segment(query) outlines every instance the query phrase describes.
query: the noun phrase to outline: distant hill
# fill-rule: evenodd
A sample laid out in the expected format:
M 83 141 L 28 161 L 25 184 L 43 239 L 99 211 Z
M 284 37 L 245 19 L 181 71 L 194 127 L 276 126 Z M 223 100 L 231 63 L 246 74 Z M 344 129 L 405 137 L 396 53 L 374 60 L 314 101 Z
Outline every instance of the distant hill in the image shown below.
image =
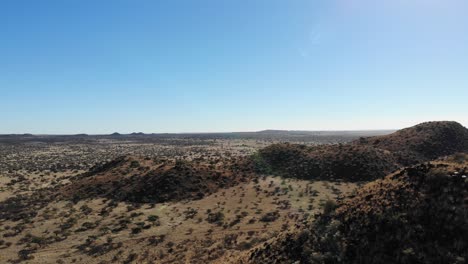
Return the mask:
M 400 167 L 411 165 L 459 152 L 468 152 L 468 129 L 455 122 L 430 122 L 403 129 L 389 135 L 362 138 L 347 144 L 312 146 L 282 143 L 272 145 L 260 150 L 257 155 L 253 157 L 258 166 L 266 172 L 272 172 L 288 177 L 308 179 L 324 179 L 333 180 L 342 179 L 352 181 L 365 181 L 380 178 Z
M 338 145 L 325 145 L 309 147 L 304 145 L 283 143 L 271 145 L 259 151 L 259 156 L 254 157 L 261 168 L 269 172 L 278 173 L 286 177 L 290 177 L 306 179 L 313 179 L 332 180 L 345 179 L 351 181 L 357 181 L 370 180 L 384 176 L 394 170 L 398 168 L 396 161 L 392 153 L 368 146 L 357 146 L 348 144 Z
M 114 140 L 130 141 L 140 143 L 159 143 L 170 140 L 207 140 L 230 140 L 234 139 L 247 140 L 279 141 L 282 142 L 307 142 L 317 144 L 341 143 L 353 141 L 361 137 L 365 137 L 388 134 L 392 131 L 383 131 L 379 130 L 373 131 L 291 131 L 274 130 L 270 131 L 248 132 L 201 133 L 159 133 L 145 134 L 141 132 L 136 132 L 129 134 L 121 134 L 117 132 L 106 135 L 91 135 L 85 136 L 85 134 L 73 135 L 38 135 L 24 134 L 18 135 L 0 135 L 0 143 L 15 144 L 32 142 L 55 143 L 81 143 L 84 141 L 92 143 L 107 139 Z
M 280 130 L 270 129 L 268 130 L 263 130 L 255 132 L 238 132 L 241 133 L 246 133 L 269 134 L 275 134 L 308 135 L 344 135 L 365 136 L 369 136 L 386 135 L 396 131 L 394 130 L 315 130 L 317 131 L 311 130 Z

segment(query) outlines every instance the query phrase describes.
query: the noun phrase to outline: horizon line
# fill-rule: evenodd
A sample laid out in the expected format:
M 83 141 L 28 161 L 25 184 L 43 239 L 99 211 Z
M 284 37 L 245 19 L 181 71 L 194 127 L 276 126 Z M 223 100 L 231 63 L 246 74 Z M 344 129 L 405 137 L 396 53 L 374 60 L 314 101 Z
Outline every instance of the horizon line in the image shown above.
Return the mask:
M 224 131 L 202 132 L 146 132 L 135 132 L 123 133 L 119 132 L 105 133 L 93 134 L 95 133 L 65 133 L 61 134 L 59 133 L 0 133 L 0 136 L 56 136 L 77 136 L 81 135 L 94 136 L 107 136 L 115 134 L 124 135 L 133 135 L 131 134 L 140 135 L 155 135 L 172 134 L 176 135 L 191 134 L 220 134 L 243 133 L 257 133 L 273 131 L 282 132 L 361 132 L 384 131 L 395 131 L 400 129 L 356 129 L 346 130 L 340 129 L 332 130 L 334 129 L 311 130 L 303 130 L 269 129 L 263 129 L 265 130 L 245 131 Z

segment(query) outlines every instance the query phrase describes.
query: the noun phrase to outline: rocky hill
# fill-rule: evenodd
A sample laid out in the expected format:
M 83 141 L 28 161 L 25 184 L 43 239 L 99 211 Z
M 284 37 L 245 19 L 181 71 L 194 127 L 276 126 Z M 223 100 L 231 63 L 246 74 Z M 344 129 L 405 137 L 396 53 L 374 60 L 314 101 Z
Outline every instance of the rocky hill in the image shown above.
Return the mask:
M 260 163 L 262 168 L 272 172 L 280 174 L 286 177 L 290 177 L 306 179 L 314 179 L 331 180 L 344 179 L 348 181 L 364 181 L 382 177 L 398 168 L 396 161 L 391 152 L 367 146 L 354 145 L 348 144 L 315 146 L 311 147 L 295 144 L 282 143 L 272 145 L 261 150 L 256 158 L 257 164 Z
M 467 246 L 468 226 L 468 154 L 458 154 L 447 158 L 407 168 L 364 186 L 355 194 L 340 202 L 336 209 L 333 205 L 326 207 L 324 212 L 309 228 L 305 228 L 294 233 L 284 234 L 252 250 L 238 259 L 236 263 L 272 263 L 269 259 L 278 259 L 277 263 L 292 263 L 296 261 L 302 263 L 465 263 L 468 258 Z
M 105 164 L 94 167 L 89 172 L 72 179 L 71 183 L 63 187 L 60 191 L 63 196 L 76 200 L 87 198 L 103 197 L 132 202 L 160 202 L 175 201 L 187 199 L 199 199 L 222 188 L 230 187 L 241 182 L 245 182 L 253 177 L 251 169 L 240 160 L 222 162 L 217 164 L 170 160 L 148 159 L 126 156 L 114 160 Z
M 459 152 L 468 152 L 468 129 L 455 122 L 428 122 L 398 131 L 389 135 L 365 138 L 346 144 L 310 146 L 282 143 L 272 145 L 260 150 L 253 158 L 260 170 L 266 173 L 272 172 L 287 177 L 293 177 L 305 179 L 316 179 L 335 180 L 340 179 L 348 181 L 365 181 L 380 178 L 399 168 L 412 165 Z
M 363 138 L 353 142 L 354 144 L 371 146 L 393 152 L 400 163 L 406 166 L 421 162 L 432 160 L 442 156 L 450 155 L 459 152 L 464 152 L 468 151 L 468 129 L 456 122 L 442 121 L 437 122 L 428 122 L 419 124 L 415 126 L 403 129 L 391 134 L 382 136 Z

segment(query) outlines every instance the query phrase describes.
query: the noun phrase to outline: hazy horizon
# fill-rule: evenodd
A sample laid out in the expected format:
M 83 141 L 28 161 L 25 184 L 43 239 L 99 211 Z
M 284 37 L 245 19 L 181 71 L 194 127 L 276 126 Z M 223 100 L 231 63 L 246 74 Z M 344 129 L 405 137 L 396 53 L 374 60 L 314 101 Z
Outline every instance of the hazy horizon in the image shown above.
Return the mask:
M 382 131 L 395 131 L 399 129 L 374 129 L 352 130 L 292 130 L 270 129 L 264 129 L 266 130 L 248 131 L 217 131 L 205 132 L 201 131 L 189 132 L 149 132 L 135 131 L 122 133 L 118 131 L 115 131 L 111 133 L 96 134 L 90 133 L 70 133 L 64 134 L 32 133 L 12 133 L 4 134 L 0 133 L 0 135 L 28 135 L 30 134 L 36 136 L 70 136 L 81 135 L 83 134 L 93 136 L 110 135 L 115 133 L 123 135 L 128 135 L 134 133 L 139 134 L 137 133 L 142 133 L 147 135 L 156 134 L 154 135 L 163 134 L 181 134 L 179 135 L 188 134 L 205 134 L 228 133 L 255 133 L 272 131 L 287 132 L 321 132 L 328 133 L 341 132 L 345 133 L 350 132 L 370 132 L 377 131 L 375 132 Z
M 466 103 L 468 96 L 468 29 L 468 2 L 456 0 L 371 1 L 367 0 L 297 1 L 216 1 L 212 0 L 190 1 L 45 1 L 3 1 L 0 5 L 0 29 L 2 33 L 0 48 L 0 134 L 79 134 L 100 134 L 141 132 L 149 133 L 257 131 L 268 129 L 291 130 L 385 130 L 412 126 L 425 121 L 452 120 L 468 126 Z
M 306 129 L 296 128 L 292 129 L 284 128 L 263 128 L 255 130 L 207 130 L 189 131 L 191 130 L 184 131 L 158 130 L 154 131 L 133 129 L 131 126 L 122 131 L 114 130 L 102 130 L 103 132 L 98 133 L 82 131 L 74 131 L 61 133 L 53 132 L 42 132 L 34 129 L 35 132 L 25 131 L 6 133 L 0 131 L 0 135 L 11 135 L 15 134 L 20 135 L 24 134 L 43 135 L 76 135 L 80 134 L 97 135 L 108 135 L 113 133 L 126 134 L 136 133 L 153 134 L 188 134 L 192 133 L 196 134 L 211 133 L 232 133 L 255 132 L 259 132 L 271 130 L 301 132 L 335 132 L 374 131 L 394 131 L 410 127 L 424 122 L 443 121 L 454 121 L 459 123 L 465 127 L 468 127 L 468 122 L 461 122 L 457 120 L 443 119 L 436 119 L 432 120 L 425 120 L 413 122 L 410 121 L 400 122 L 407 125 L 397 127 L 373 127 L 369 128 L 356 126 L 350 126 L 350 128 L 335 126 L 338 128 L 319 128 L 321 127 Z

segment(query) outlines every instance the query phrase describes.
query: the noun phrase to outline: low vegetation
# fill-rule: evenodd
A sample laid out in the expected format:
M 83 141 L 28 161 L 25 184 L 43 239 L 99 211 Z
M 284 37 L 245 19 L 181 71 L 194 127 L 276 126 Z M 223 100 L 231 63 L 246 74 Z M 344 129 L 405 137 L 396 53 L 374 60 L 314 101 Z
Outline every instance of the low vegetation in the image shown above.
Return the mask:
M 0 136 L 0 263 L 269 263 L 465 263 L 467 259 L 468 215 L 466 206 L 468 185 L 468 137 L 465 128 L 454 122 L 430 122 L 383 136 L 366 137 L 362 133 L 354 136 L 333 134 L 323 136 L 306 133 L 271 131 L 247 133 L 196 135 L 147 135 L 143 134 L 96 136 Z

